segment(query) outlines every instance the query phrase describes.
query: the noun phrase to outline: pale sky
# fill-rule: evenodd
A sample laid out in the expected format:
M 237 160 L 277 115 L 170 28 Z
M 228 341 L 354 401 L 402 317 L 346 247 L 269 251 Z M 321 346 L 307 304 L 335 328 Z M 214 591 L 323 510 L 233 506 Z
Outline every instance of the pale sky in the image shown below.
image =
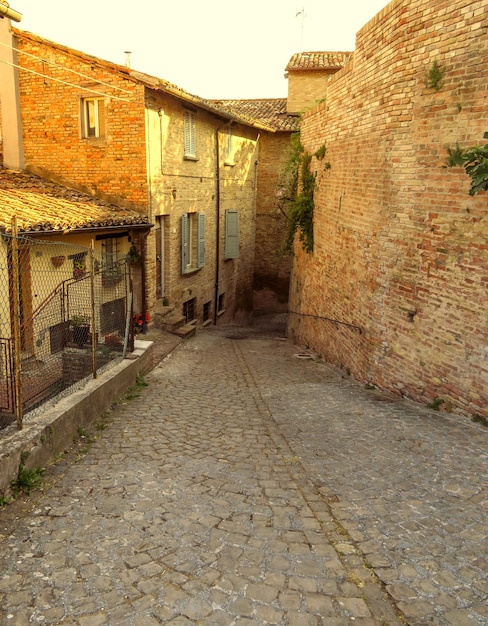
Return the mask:
M 388 4 L 386 0 L 234 0 L 87 0 L 77 3 L 72 0 L 9 0 L 10 7 L 23 15 L 17 27 L 56 42 L 112 62 L 125 65 L 127 58 L 125 51 L 130 51 L 131 68 L 165 79 L 198 96 L 213 99 L 235 99 L 285 97 L 287 92 L 284 70 L 291 56 L 299 51 L 350 51 L 354 49 L 356 32 Z

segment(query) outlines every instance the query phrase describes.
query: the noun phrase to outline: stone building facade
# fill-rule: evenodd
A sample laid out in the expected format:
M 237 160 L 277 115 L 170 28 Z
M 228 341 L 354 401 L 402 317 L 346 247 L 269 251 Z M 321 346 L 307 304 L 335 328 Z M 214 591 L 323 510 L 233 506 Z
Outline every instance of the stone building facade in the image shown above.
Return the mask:
M 325 144 L 330 170 L 315 158 L 311 165 L 316 174 L 313 254 L 306 255 L 298 246 L 291 282 L 289 332 L 296 341 L 309 346 L 359 380 L 450 411 L 488 416 L 488 205 L 485 191 L 474 198 L 468 194 L 470 180 L 461 168 L 446 168 L 449 147 L 482 144 L 486 123 L 488 63 L 488 0 L 394 0 L 358 32 L 353 58 L 346 67 L 328 80 L 326 99 L 302 117 L 302 141 L 310 154 Z
M 289 156 L 291 134 L 299 129 L 299 116 L 289 114 L 287 110 L 287 98 L 277 99 L 220 100 L 214 102 L 219 106 L 235 113 L 253 118 L 274 129 L 274 133 L 262 132 L 259 138 L 259 162 L 257 173 L 256 220 L 253 309 L 254 315 L 286 311 L 288 306 L 289 281 L 291 271 L 292 257 L 284 248 L 287 231 L 287 218 L 280 204 L 279 197 L 280 178 Z

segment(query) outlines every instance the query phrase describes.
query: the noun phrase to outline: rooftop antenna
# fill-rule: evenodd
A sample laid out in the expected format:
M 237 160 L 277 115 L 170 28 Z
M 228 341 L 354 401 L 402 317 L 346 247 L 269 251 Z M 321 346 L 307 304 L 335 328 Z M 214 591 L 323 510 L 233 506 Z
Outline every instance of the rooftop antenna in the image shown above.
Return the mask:
M 304 21 L 306 16 L 304 7 L 302 7 L 302 9 L 296 13 L 295 17 L 297 17 L 301 14 L 301 34 L 300 47 L 300 51 L 303 52 L 303 48 L 304 30 Z
M 130 62 L 132 52 L 130 51 L 124 51 L 124 53 L 126 56 L 126 67 L 130 68 L 131 66 L 131 60 Z

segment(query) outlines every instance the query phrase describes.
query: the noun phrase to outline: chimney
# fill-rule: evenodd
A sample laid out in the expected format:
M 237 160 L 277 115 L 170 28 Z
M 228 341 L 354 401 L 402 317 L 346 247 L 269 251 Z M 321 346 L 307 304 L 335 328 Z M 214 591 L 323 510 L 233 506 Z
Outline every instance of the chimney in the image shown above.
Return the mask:
M 1 117 L 1 134 L 3 142 L 3 166 L 8 169 L 22 170 L 24 166 L 24 157 L 22 141 L 22 128 L 20 108 L 20 98 L 17 62 L 17 53 L 15 49 L 15 37 L 12 30 L 11 20 L 20 21 L 21 15 L 3 4 L 0 0 L 0 95 Z

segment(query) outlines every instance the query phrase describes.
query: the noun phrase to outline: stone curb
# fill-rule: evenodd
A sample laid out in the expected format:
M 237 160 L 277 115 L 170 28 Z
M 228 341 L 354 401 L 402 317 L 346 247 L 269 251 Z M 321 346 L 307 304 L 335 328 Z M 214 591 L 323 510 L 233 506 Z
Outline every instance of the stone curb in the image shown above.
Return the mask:
M 9 493 L 11 481 L 16 478 L 21 461 L 29 468 L 44 467 L 58 454 L 62 452 L 73 443 L 79 428 L 87 428 L 119 399 L 126 392 L 127 388 L 135 384 L 138 375 L 148 373 L 153 367 L 154 342 L 135 340 L 135 350 L 128 357 L 115 366 L 104 372 L 96 379 L 91 380 L 81 389 L 62 399 L 53 407 L 49 407 L 43 412 L 31 419 L 26 420 L 22 430 L 17 430 L 14 423 L 0 437 L 0 495 Z

